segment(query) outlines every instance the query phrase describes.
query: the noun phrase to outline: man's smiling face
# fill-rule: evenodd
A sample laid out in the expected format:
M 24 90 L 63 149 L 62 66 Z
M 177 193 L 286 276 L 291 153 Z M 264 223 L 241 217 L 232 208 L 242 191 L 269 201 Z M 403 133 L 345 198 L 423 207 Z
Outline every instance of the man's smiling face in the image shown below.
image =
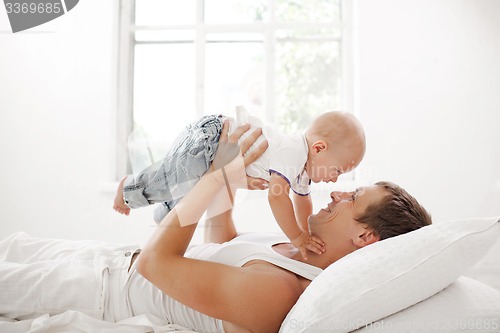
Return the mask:
M 325 246 L 326 252 L 322 255 L 327 255 L 330 263 L 335 261 L 359 248 L 372 243 L 378 240 L 378 236 L 373 233 L 367 226 L 357 221 L 356 218 L 365 212 L 366 208 L 370 206 L 379 204 L 388 193 L 382 186 L 374 185 L 371 186 L 361 187 L 352 192 L 331 192 L 332 201 L 324 208 L 309 217 L 308 221 L 311 234 L 320 238 L 327 245 Z

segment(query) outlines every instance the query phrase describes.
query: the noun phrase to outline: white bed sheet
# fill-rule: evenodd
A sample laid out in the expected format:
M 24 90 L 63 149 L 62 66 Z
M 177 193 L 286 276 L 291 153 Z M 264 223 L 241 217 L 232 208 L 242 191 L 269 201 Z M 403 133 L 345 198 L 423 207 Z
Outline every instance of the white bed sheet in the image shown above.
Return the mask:
M 461 277 L 453 284 L 441 292 L 428 299 L 395 314 L 373 323 L 355 332 L 381 332 L 385 333 L 408 332 L 437 332 L 441 333 L 452 332 L 500 332 L 500 292 L 475 280 L 465 277 Z M 168 324 L 163 320 L 151 315 L 141 315 L 114 323 L 96 319 L 77 311 L 68 311 L 54 316 L 44 315 L 34 319 L 18 321 L 0 317 L 0 332 L 19 333 L 99 332 L 108 333 L 140 333 L 153 332 L 157 333 L 168 332 L 195 333 L 193 331 L 178 325 Z
M 455 332 L 459 331 L 480 332 L 500 332 L 500 291 L 496 290 L 470 278 L 461 277 L 447 288 L 425 300 L 364 327 L 359 332 L 365 331 L 390 332 Z M 0 317 L 0 332 L 16 333 L 21 332 L 37 333 L 42 332 L 102 332 L 106 333 L 177 332 L 193 333 L 193 331 L 177 325 L 169 324 L 163 319 L 150 315 L 140 315 L 114 323 L 96 319 L 78 311 L 67 311 L 60 314 L 51 316 L 42 314 L 39 318 L 17 321 Z M 446 260 L 455 265 L 463 264 L 465 254 L 472 255 L 477 246 L 484 247 L 498 238 L 498 227 L 496 218 L 473 221 L 464 221 L 467 233 L 476 236 L 465 243 L 465 251 Z M 322 306 L 317 297 L 307 300 L 303 299 L 305 308 L 312 313 L 316 313 L 330 305 Z M 380 258 L 389 258 L 387 249 L 383 247 L 391 243 L 391 240 L 378 243 L 385 254 Z M 484 234 L 486 237 L 478 237 L 478 229 L 484 224 L 489 227 L 483 230 L 493 230 Z M 319 296 L 322 300 L 327 301 L 324 288 L 320 288 Z M 464 228 L 458 228 L 458 222 L 454 222 L 454 228 L 446 228 L 452 231 L 458 232 Z M 313 325 L 312 329 L 300 329 L 301 332 L 318 332 Z M 356 275 L 367 276 L 359 273 L 359 265 L 349 265 L 356 268 Z M 407 242 L 406 238 L 413 235 L 401 235 L 407 246 L 412 243 Z M 437 235 L 444 235 L 444 230 L 438 229 Z M 422 233 L 436 228 L 422 228 Z M 431 270 L 443 274 L 432 265 Z M 378 306 L 377 302 L 368 304 L 370 307 Z M 356 252 L 356 256 L 363 254 L 361 250 Z M 429 279 L 423 279 L 423 284 L 427 283 Z M 424 233 L 425 239 L 429 239 L 428 235 Z M 392 242 L 398 241 L 395 236 Z M 413 236 L 420 234 L 416 231 Z M 486 242 L 486 238 L 492 240 Z M 398 247 L 400 253 L 402 247 Z M 370 253 L 374 253 L 373 247 Z M 387 268 L 387 265 L 379 265 Z M 488 228 L 493 226 L 497 228 Z
M 153 332 L 157 333 L 168 332 L 174 332 L 193 333 L 193 331 L 178 325 L 170 324 L 152 315 L 141 315 L 130 318 L 114 323 L 96 319 L 80 312 L 70 310 L 54 316 L 44 315 L 34 319 L 15 321 L 4 317 L 0 317 L 0 332 L 19 333 L 65 333 L 70 332 L 74 333 L 83 332 L 88 333 L 92 332 L 109 333 L 140 333 Z

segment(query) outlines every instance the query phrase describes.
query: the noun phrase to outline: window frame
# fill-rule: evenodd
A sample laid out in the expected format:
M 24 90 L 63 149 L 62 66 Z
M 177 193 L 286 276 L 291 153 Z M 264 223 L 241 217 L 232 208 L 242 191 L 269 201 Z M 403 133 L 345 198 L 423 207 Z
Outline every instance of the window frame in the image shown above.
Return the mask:
M 274 21 L 274 0 L 268 0 L 271 20 L 264 22 L 237 24 L 209 24 L 203 22 L 203 5 L 206 0 L 196 0 L 196 20 L 195 24 L 155 26 L 141 26 L 135 25 L 135 0 L 119 0 L 118 27 L 116 91 L 116 163 L 114 181 L 119 180 L 122 176 L 130 173 L 130 164 L 127 146 L 129 134 L 133 131 L 134 48 L 136 44 L 152 43 L 156 44 L 161 42 L 135 42 L 135 32 L 147 30 L 170 30 L 189 29 L 195 31 L 195 38 L 194 42 L 196 51 L 195 76 L 196 115 L 201 117 L 204 113 L 204 88 L 205 70 L 204 70 L 206 35 L 210 33 L 225 32 L 254 32 L 263 34 L 265 58 L 265 78 L 264 105 L 266 121 L 270 123 L 275 123 L 275 97 L 274 84 L 267 84 L 275 81 L 275 45 L 277 41 L 275 37 L 275 30 L 284 29 L 334 27 L 340 29 L 341 33 L 340 42 L 340 90 L 341 110 L 350 112 L 359 117 L 355 98 L 357 94 L 354 66 L 355 55 L 354 44 L 354 9 L 356 5 L 353 1 L 345 0 L 340 0 L 340 24 L 332 23 L 310 23 L 278 22 Z M 354 172 L 353 179 L 357 176 Z

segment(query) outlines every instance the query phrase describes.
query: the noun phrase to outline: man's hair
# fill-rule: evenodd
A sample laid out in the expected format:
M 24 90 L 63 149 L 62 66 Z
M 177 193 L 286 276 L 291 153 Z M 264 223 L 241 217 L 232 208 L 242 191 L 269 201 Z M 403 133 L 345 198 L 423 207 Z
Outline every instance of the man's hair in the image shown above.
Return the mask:
M 405 190 L 392 182 L 382 181 L 375 184 L 382 187 L 389 193 L 382 200 L 380 204 L 368 206 L 363 214 L 356 220 L 367 225 L 381 240 L 416 230 L 424 226 L 432 224 L 432 220 L 430 215 L 418 201 Z

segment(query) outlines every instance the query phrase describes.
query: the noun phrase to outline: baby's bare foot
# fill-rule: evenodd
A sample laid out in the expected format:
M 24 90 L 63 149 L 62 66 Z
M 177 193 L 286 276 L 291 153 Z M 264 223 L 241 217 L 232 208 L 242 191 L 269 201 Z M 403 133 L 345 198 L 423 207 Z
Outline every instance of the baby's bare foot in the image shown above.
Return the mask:
M 117 191 L 114 201 L 113 208 L 116 211 L 121 214 L 127 215 L 128 216 L 130 212 L 130 207 L 127 206 L 124 201 L 123 196 L 123 192 L 124 182 L 126 178 L 125 176 L 120 182 Z

